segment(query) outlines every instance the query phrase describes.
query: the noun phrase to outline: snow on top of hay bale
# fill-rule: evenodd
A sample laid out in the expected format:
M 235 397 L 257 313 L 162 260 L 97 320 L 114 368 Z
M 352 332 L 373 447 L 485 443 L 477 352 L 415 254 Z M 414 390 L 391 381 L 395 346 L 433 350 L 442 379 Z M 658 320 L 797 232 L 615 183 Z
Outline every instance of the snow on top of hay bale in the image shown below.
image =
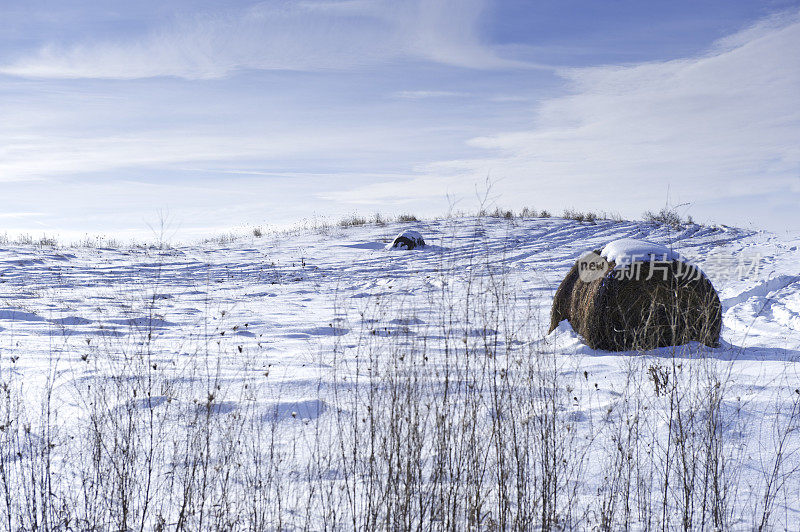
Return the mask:
M 688 262 L 683 256 L 673 250 L 661 245 L 648 241 L 629 238 L 623 238 L 608 243 L 601 251 L 601 256 L 610 262 L 614 262 L 617 269 L 623 268 L 635 262 L 667 261 Z
M 388 249 L 396 248 L 401 249 L 412 249 L 425 246 L 425 242 L 422 236 L 419 232 L 412 230 L 405 230 L 396 236 L 392 243 L 388 247 Z

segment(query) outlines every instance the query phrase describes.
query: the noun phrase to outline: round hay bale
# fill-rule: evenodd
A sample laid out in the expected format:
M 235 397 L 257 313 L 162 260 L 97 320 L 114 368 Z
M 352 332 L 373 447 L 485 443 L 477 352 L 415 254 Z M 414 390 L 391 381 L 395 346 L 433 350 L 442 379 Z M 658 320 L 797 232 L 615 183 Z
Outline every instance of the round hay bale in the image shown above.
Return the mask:
M 409 250 L 425 246 L 425 243 L 423 238 L 419 232 L 411 230 L 406 230 L 401 233 L 395 238 L 391 244 L 391 248 L 405 249 Z
M 687 263 L 677 254 L 650 242 L 626 240 L 614 242 L 579 259 L 569 272 L 556 291 L 551 312 L 550 331 L 554 330 L 562 320 L 567 319 L 573 328 L 591 348 L 614 351 L 627 350 L 645 350 L 697 341 L 712 347 L 718 347 L 722 320 L 720 299 L 711 282 L 697 267 Z M 638 253 L 628 253 L 633 248 Z

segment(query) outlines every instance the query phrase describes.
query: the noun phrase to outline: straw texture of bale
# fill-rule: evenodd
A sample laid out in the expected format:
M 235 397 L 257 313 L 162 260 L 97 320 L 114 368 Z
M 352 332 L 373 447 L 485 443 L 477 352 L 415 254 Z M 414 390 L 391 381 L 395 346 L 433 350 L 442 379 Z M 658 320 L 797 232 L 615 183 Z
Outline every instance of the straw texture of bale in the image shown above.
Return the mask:
M 550 332 L 563 320 L 567 319 L 575 331 L 582 336 L 586 344 L 593 348 L 615 351 L 622 350 L 645 350 L 697 341 L 712 347 L 718 347 L 721 327 L 721 304 L 717 293 L 710 281 L 694 266 L 678 261 L 637 262 L 615 271 L 615 262 L 609 262 L 605 274 L 587 282 L 581 279 L 578 260 L 556 291 L 551 312 Z

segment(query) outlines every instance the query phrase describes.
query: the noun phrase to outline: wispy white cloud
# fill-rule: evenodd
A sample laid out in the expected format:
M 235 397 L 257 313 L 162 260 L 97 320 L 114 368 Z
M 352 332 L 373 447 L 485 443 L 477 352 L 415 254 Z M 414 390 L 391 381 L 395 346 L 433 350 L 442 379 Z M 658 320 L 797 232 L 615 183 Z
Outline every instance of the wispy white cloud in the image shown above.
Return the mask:
M 354 68 L 386 61 L 409 58 L 471 68 L 525 67 L 529 65 L 501 58 L 481 40 L 479 22 L 484 0 L 417 0 L 405 2 L 353 0 L 347 1 L 264 2 L 245 8 L 181 17 L 152 30 L 137 38 L 114 41 L 98 41 L 91 38 L 72 44 L 45 44 L 37 51 L 4 61 L 0 66 L 0 73 L 30 78 L 90 78 L 131 79 L 165 76 L 199 79 L 220 78 L 238 70 L 289 70 L 304 71 Z
M 233 160 L 240 164 L 250 161 L 257 161 L 262 165 L 279 165 L 283 162 L 330 157 L 334 154 L 351 153 L 355 144 L 362 152 L 385 152 L 384 147 L 397 142 L 396 136 L 403 137 L 411 135 L 412 131 L 376 129 L 372 127 L 350 132 L 344 137 L 340 129 L 332 127 L 318 127 L 313 133 L 305 130 L 283 130 L 244 134 L 225 132 L 217 134 L 206 131 L 192 131 L 184 130 L 143 132 L 135 134 L 106 136 L 59 137 L 51 136 L 5 137 L 0 160 L 0 182 L 42 181 L 69 175 L 88 175 L 99 172 L 118 171 L 134 168 L 169 168 L 177 165 L 192 164 L 209 169 L 209 162 L 222 162 L 229 166 Z M 276 172 L 279 175 L 291 175 L 289 171 Z
M 39 212 L 4 212 L 0 214 L 0 219 L 7 219 L 26 218 L 39 217 L 44 216 L 45 213 Z
M 471 139 L 470 146 L 490 152 L 489 156 L 445 161 L 424 167 L 418 179 L 402 187 L 420 197 L 438 195 L 446 191 L 472 195 L 474 183 L 481 182 L 487 174 L 498 180 L 494 188 L 508 205 L 525 203 L 551 208 L 572 206 L 621 211 L 632 216 L 666 202 L 668 189 L 672 203 L 689 202 L 706 205 L 711 216 L 741 222 L 746 214 L 752 220 L 769 214 L 773 201 L 800 205 L 800 107 L 796 101 L 800 90 L 800 17 L 794 12 L 773 17 L 717 43 L 706 53 L 697 57 L 630 65 L 567 69 L 559 72 L 568 84 L 569 94 L 544 101 L 531 118 L 530 128 Z M 375 202 L 393 197 L 392 185 L 384 183 L 334 196 Z M 775 218 L 778 227 L 787 219 L 788 211 Z M 738 207 L 758 196 L 743 210 Z
M 467 95 L 466 93 L 453 91 L 427 90 L 415 90 L 413 91 L 400 91 L 393 94 L 394 97 L 398 98 L 414 100 L 432 98 L 436 98 L 459 97 Z

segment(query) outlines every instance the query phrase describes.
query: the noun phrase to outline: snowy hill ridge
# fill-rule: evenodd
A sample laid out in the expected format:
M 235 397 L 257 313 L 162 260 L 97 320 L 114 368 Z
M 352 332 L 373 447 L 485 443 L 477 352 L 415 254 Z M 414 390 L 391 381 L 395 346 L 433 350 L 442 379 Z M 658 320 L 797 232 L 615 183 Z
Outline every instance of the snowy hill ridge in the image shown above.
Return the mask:
M 36 447 L 52 437 L 51 462 L 59 465 L 58 490 L 76 514 L 60 518 L 119 524 L 120 520 L 214 527 L 201 516 L 226 496 L 224 517 L 268 528 L 374 523 L 466 525 L 472 503 L 480 502 L 483 527 L 510 518 L 580 529 L 595 527 L 601 514 L 618 526 L 665 520 L 660 505 L 696 526 L 703 518 L 734 527 L 796 523 L 800 516 L 796 495 L 800 476 L 787 473 L 798 466 L 800 435 L 794 390 L 800 364 L 800 241 L 727 227 L 687 226 L 679 230 L 649 223 L 601 221 L 591 224 L 556 218 L 528 219 L 458 218 L 420 222 L 362 226 L 251 237 L 221 245 L 208 243 L 164 249 L 44 248 L 6 244 L 0 251 L 0 373 L 7 399 L 0 411 L 0 439 L 5 448 L 29 448 L 16 457 L 4 453 L 0 463 L 14 484 L 37 459 Z M 694 345 L 646 353 L 612 353 L 588 349 L 566 323 L 548 336 L 546 326 L 554 290 L 578 256 L 623 238 L 652 241 L 680 254 L 706 271 L 723 301 L 723 345 L 716 350 Z M 80 490 L 93 466 L 100 499 L 119 500 L 110 486 L 126 486 L 133 510 L 123 518 L 114 503 L 95 508 Z M 694 484 L 713 458 L 726 461 L 727 503 Z M 197 489 L 197 479 L 178 466 L 206 456 L 207 500 L 182 501 L 179 486 Z M 508 459 L 525 475 L 476 485 L 473 460 L 480 456 L 491 473 L 504 473 Z M 650 449 L 647 460 L 614 454 L 621 432 L 635 416 L 642 432 L 625 440 L 632 450 Z M 394 236 L 406 229 L 418 230 L 428 245 L 409 251 L 384 249 Z M 27 527 L 31 493 L 0 512 Z M 462 475 L 464 496 L 452 501 L 442 493 L 443 475 Z M 636 499 L 638 514 L 621 512 L 619 504 L 637 482 L 649 494 Z M 676 429 L 676 411 L 703 438 L 680 435 L 679 445 L 665 436 Z M 698 475 L 693 481 L 677 468 L 679 452 L 691 452 Z M 549 470 L 536 453 L 549 445 L 566 462 Z M 257 516 L 243 502 L 254 475 L 259 477 Z M 688 485 L 690 501 L 664 487 L 664 475 Z M 548 474 L 577 483 L 573 492 L 558 483 L 539 485 Z M 407 462 L 420 469 L 401 480 L 391 473 Z M 534 489 L 552 490 L 553 507 L 534 497 Z M 386 493 L 406 494 L 423 506 L 397 500 L 389 505 Z M 104 442 L 95 455 L 83 443 L 91 435 Z M 551 416 L 557 435 L 530 420 Z M 466 419 L 480 427 L 479 437 L 466 438 Z M 400 438 L 406 456 L 393 456 L 392 438 Z M 236 478 L 235 487 L 223 485 L 222 469 Z M 100 477 L 120 474 L 121 463 L 131 468 L 124 479 Z M 768 482 L 773 471 L 780 473 L 780 488 Z M 711 401 L 700 390 L 723 390 Z M 347 507 L 334 519 L 328 510 Z M 705 416 L 719 417 L 711 429 Z M 271 456 L 266 466 L 253 457 Z M 141 493 L 148 480 L 154 491 Z M 230 447 L 234 431 L 240 444 Z

